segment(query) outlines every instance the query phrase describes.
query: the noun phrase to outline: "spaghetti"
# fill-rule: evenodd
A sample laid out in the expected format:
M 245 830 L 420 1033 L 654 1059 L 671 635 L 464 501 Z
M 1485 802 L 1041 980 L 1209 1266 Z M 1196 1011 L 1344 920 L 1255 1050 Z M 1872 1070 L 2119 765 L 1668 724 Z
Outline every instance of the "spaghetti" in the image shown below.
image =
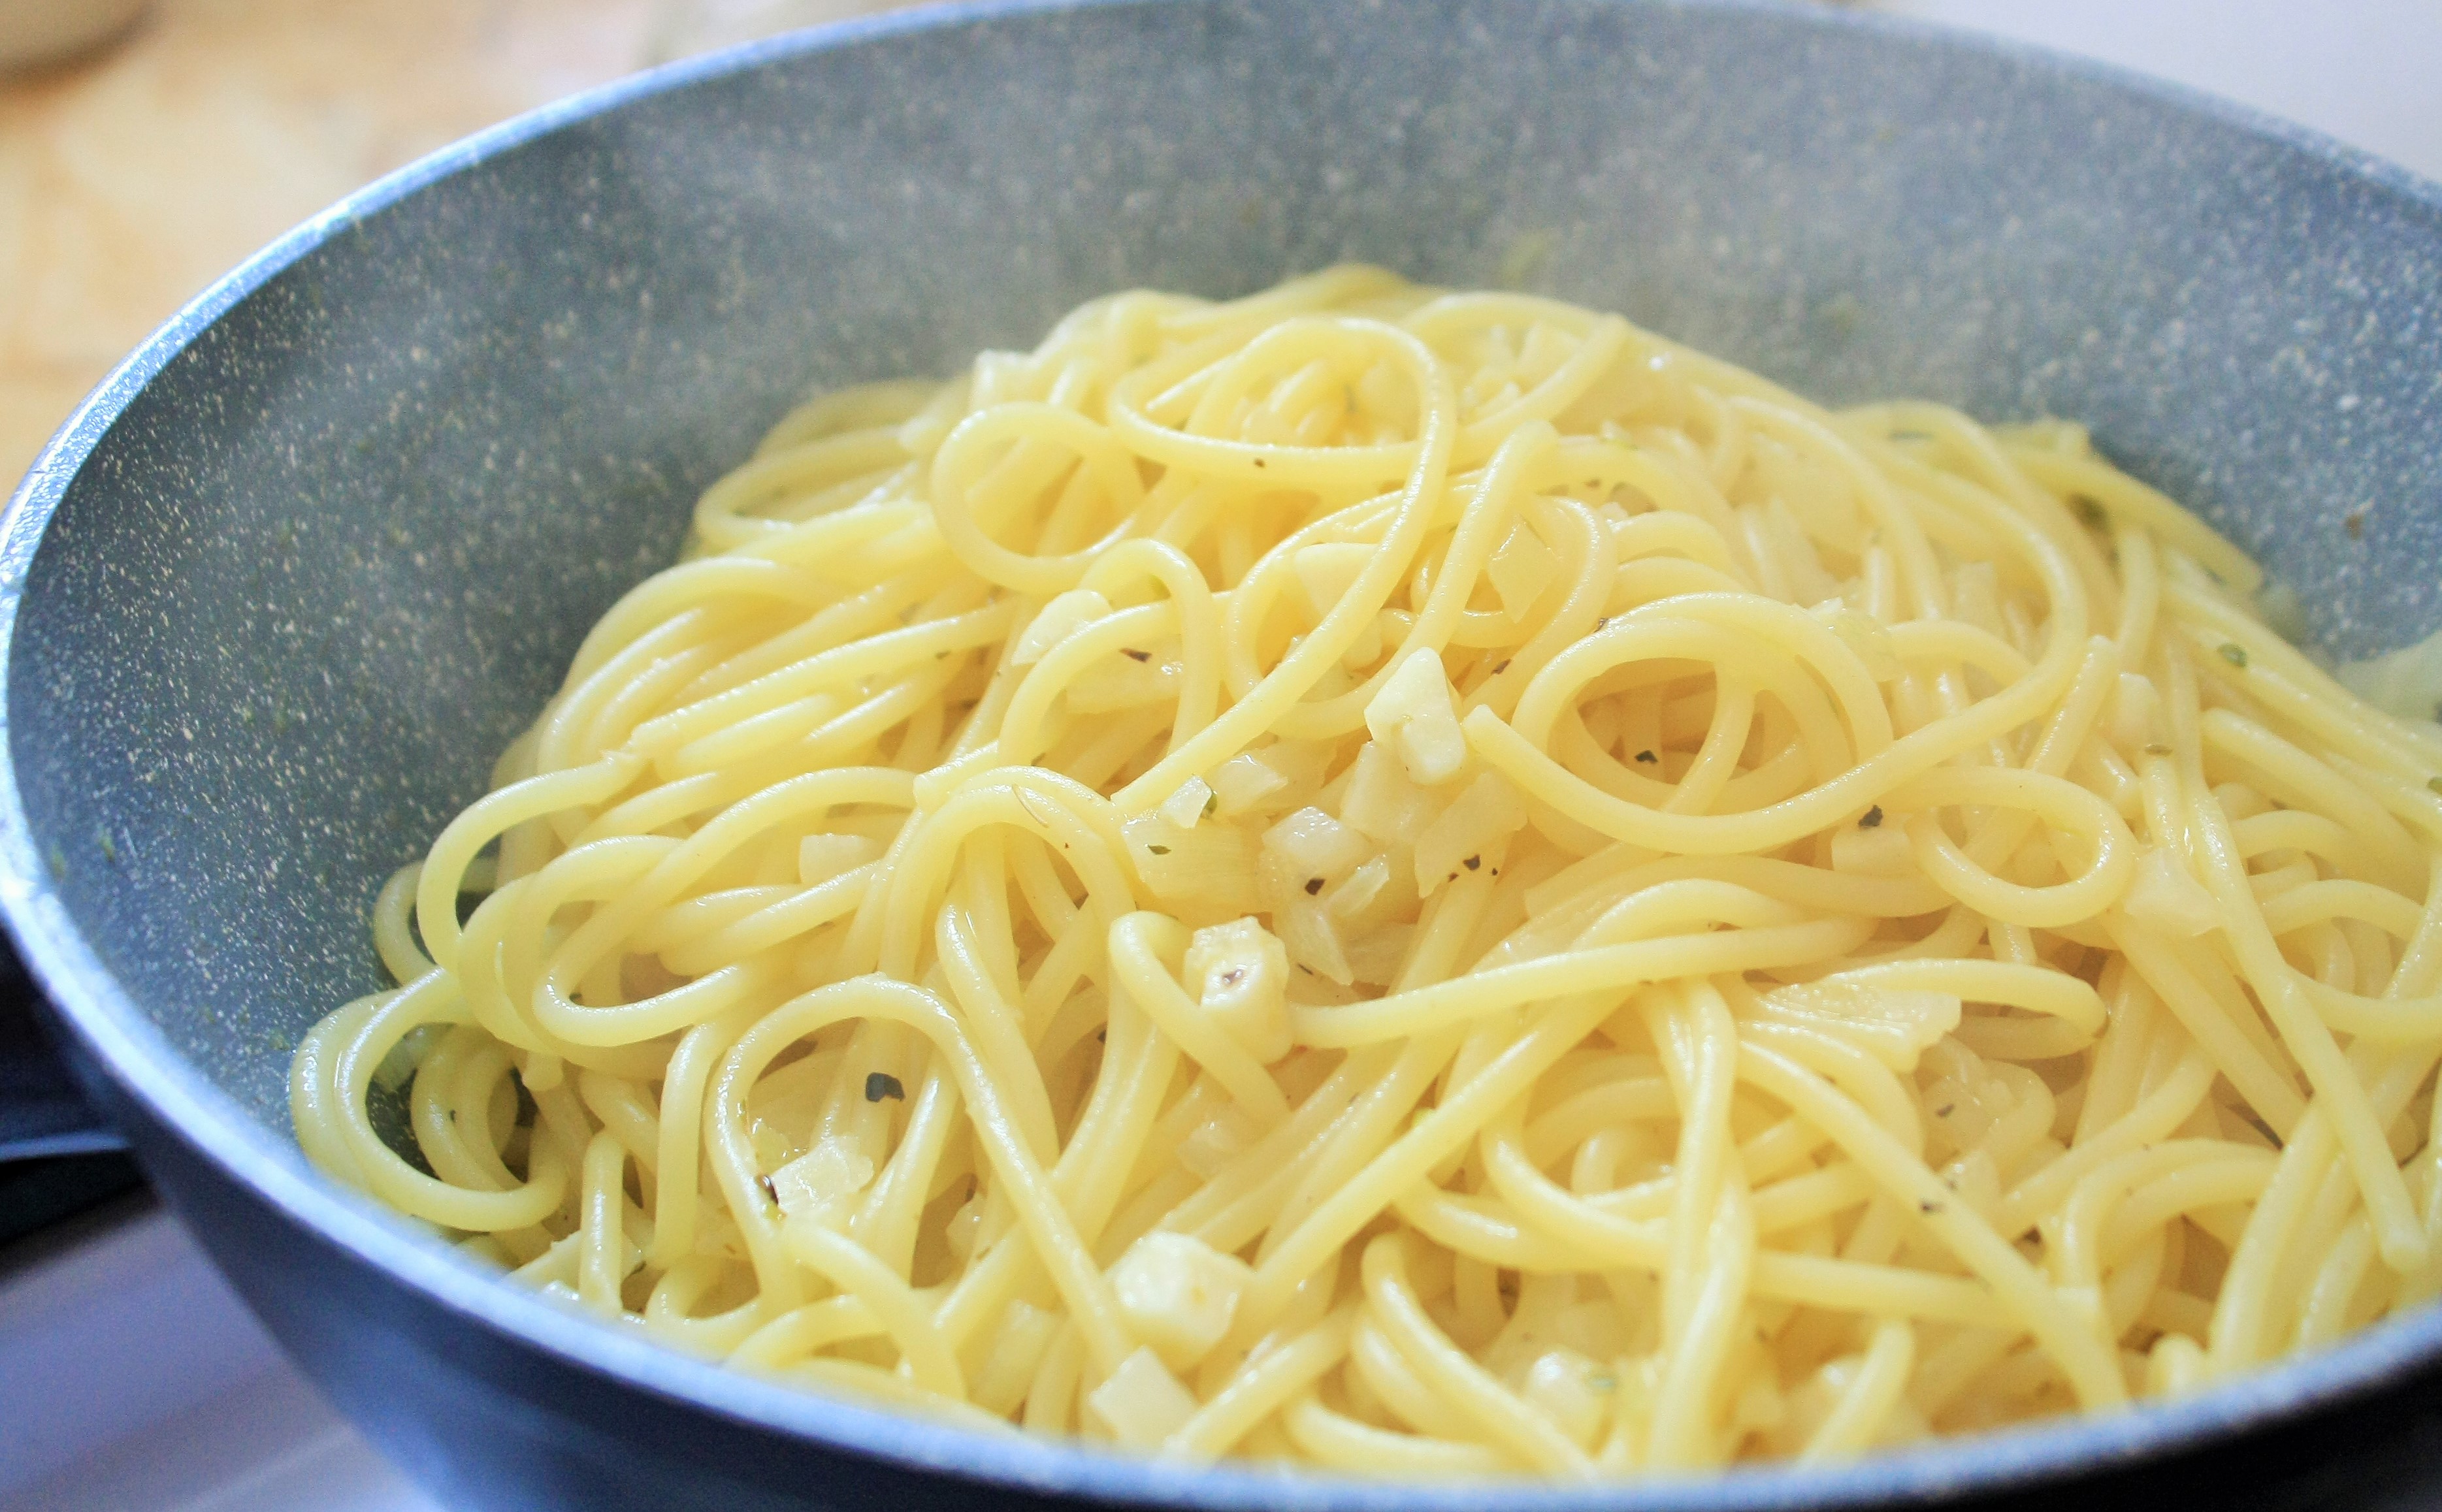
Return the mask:
M 1139 291 L 1081 307 L 1030 354 L 988 353 L 956 382 L 863 387 L 802 406 L 698 503 L 687 555 L 611 609 L 481 799 L 380 892 L 372 932 L 395 986 L 333 1011 L 294 1060 L 295 1124 L 317 1163 L 528 1284 L 738 1368 L 1001 1430 L 1077 1434 L 1186 1462 L 1242 1455 L 1394 1476 L 1592 1476 L 1833 1455 L 2197 1388 L 2426 1300 L 2442 1281 L 2442 1160 L 2432 1134 L 2442 1005 L 2442 738 L 2360 704 L 2261 622 L 2248 558 L 2056 422 L 1992 430 L 1923 403 L 1830 412 L 1610 316 L 1515 294 L 1446 294 L 1347 266 L 1225 304 Z M 410 1153 L 375 1133 L 374 1098 L 402 1099 Z

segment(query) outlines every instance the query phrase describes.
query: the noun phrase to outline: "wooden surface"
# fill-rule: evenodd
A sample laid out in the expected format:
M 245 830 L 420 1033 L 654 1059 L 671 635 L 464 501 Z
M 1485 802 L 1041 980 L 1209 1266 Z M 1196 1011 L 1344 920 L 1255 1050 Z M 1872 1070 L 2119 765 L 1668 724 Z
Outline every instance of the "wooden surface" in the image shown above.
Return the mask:
M 482 126 L 653 63 L 766 32 L 886 7 L 891 0 L 160 0 L 126 38 L 80 63 L 0 79 L 0 497 L 4 497 L 56 427 L 108 370 L 179 305 L 264 244 L 360 185 Z

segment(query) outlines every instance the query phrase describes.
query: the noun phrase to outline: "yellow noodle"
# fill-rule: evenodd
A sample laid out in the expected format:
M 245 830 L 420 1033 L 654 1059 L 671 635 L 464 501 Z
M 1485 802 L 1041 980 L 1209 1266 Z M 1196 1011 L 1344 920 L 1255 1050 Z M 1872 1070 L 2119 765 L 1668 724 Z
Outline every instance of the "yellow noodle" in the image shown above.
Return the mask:
M 1925 403 L 1831 411 L 1608 315 L 1518 294 L 1447 294 L 1349 266 L 1223 304 L 1136 292 L 1082 306 L 1030 353 L 987 353 L 952 383 L 884 383 L 810 400 L 698 501 L 687 552 L 605 613 L 483 795 L 379 889 L 369 933 L 394 987 L 337 1008 L 302 1040 L 290 1078 L 299 1141 L 315 1163 L 528 1284 L 771 1380 L 1193 1463 L 1240 1455 L 1397 1478 L 1642 1475 L 1788 1455 L 1813 1460 L 2196 1386 L 2335 1338 L 2442 1288 L 2442 1176 L 2429 1107 L 2442 1046 L 2442 810 L 2434 737 L 2366 707 L 2260 622 L 2245 555 L 2056 422 L 1996 431 Z

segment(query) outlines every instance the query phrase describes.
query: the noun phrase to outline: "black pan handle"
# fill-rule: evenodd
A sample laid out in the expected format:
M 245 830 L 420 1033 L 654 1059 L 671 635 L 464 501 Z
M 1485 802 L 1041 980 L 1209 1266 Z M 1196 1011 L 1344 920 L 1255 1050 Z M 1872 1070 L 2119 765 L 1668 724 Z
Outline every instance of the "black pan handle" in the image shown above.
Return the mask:
M 0 1162 L 120 1150 L 125 1142 L 82 1099 L 60 1060 L 35 1012 L 37 991 L 4 937 L 0 937 Z

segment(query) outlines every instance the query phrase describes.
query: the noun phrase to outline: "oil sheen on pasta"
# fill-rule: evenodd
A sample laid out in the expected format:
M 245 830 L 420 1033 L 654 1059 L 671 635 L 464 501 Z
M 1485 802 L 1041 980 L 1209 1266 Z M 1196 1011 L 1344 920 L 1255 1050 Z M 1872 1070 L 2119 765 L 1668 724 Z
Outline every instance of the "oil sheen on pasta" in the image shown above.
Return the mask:
M 2442 740 L 2357 701 L 2254 615 L 2255 566 L 2188 513 L 2097 457 L 2072 424 L 1991 428 L 1924 403 L 1830 411 L 1602 313 L 1509 294 L 1440 292 L 1351 266 L 1225 304 L 1135 291 L 1081 307 L 1030 354 L 988 353 L 956 381 L 860 388 L 801 407 L 700 501 L 687 555 L 608 612 L 494 785 L 381 893 L 373 934 L 397 986 L 332 1012 L 294 1061 L 296 1127 L 318 1163 L 529 1284 L 737 1369 L 1002 1430 L 1074 1434 L 1187 1463 L 1238 1455 L 1394 1476 L 1614 1476 L 1781 1457 L 1818 1459 L 2200 1388 L 2427 1299 L 2442 1280 L 2433 1075 L 2442 1046 Z M 373 1087 L 403 1097 L 418 1161 L 386 1147 L 367 1113 Z

